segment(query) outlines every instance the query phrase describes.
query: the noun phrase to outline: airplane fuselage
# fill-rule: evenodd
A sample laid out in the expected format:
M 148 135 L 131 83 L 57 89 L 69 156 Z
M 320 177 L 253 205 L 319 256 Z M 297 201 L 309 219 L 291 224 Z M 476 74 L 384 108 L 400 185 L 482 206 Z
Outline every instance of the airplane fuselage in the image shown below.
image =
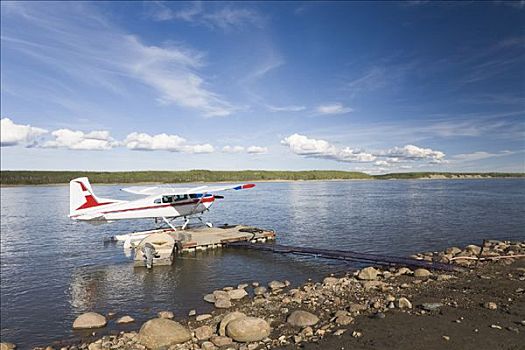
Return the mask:
M 75 220 L 98 221 L 107 221 L 131 219 L 146 218 L 172 218 L 188 216 L 199 214 L 207 210 L 211 206 L 215 199 L 214 195 L 208 195 L 201 197 L 186 195 L 181 195 L 177 196 L 152 196 L 137 200 L 131 201 L 105 202 L 99 203 L 95 206 L 80 210 L 69 217 Z

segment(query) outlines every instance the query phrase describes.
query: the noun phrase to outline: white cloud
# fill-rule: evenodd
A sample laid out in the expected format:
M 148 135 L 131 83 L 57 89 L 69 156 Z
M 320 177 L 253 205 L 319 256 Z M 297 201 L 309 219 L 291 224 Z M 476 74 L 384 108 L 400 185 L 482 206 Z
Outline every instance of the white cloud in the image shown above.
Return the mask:
M 307 157 L 330 159 L 343 162 L 373 162 L 376 158 L 374 155 L 347 147 L 340 149 L 324 140 L 312 139 L 300 134 L 294 134 L 284 138 L 281 142 L 281 144 L 288 146 L 293 153 Z
M 284 138 L 281 142 L 281 144 L 289 146 L 290 150 L 294 153 L 299 155 L 303 155 L 310 156 L 335 154 L 337 150 L 334 146 L 323 140 L 312 139 L 300 134 L 294 134 Z
M 431 162 L 439 163 L 443 161 L 445 156 L 444 152 L 433 150 L 429 148 L 423 148 L 413 145 L 406 145 L 402 147 L 395 147 L 387 151 L 386 154 L 390 157 L 396 157 L 410 160 L 427 159 L 433 161 Z
M 339 103 L 333 103 L 329 104 L 326 104 L 318 106 L 317 109 L 316 109 L 318 113 L 323 114 L 329 115 L 330 114 L 342 114 L 352 112 L 353 110 L 352 108 L 346 107 L 343 104 Z
M 151 136 L 150 134 L 133 132 L 127 136 L 123 142 L 124 146 L 131 150 L 141 150 L 145 151 L 164 150 L 173 152 L 196 153 L 210 153 L 214 152 L 213 146 L 209 144 L 201 144 L 193 145 L 187 144 L 185 139 L 177 135 L 169 135 L 164 133 Z
M 8 118 L 2 118 L 0 122 L 0 146 L 12 146 L 20 144 L 34 144 L 38 137 L 48 132 L 47 130 L 40 128 L 34 127 L 30 125 L 26 125 L 16 124 Z
M 268 152 L 268 148 L 267 147 L 255 146 L 251 146 L 246 149 L 247 153 L 252 154 L 263 154 Z
M 303 111 L 307 108 L 304 106 L 295 105 L 283 106 L 275 106 L 267 105 L 267 107 L 270 111 L 275 112 L 296 112 Z
M 281 144 L 288 146 L 293 153 L 306 157 L 315 158 L 329 159 L 341 162 L 357 162 L 370 163 L 375 161 L 375 166 L 389 166 L 395 163 L 417 161 L 421 161 L 433 163 L 441 163 L 446 162 L 444 159 L 445 153 L 426 148 L 422 148 L 412 145 L 407 145 L 403 147 L 396 147 L 390 150 L 374 152 L 367 152 L 362 150 L 354 149 L 348 147 L 340 148 L 324 140 L 309 138 L 303 135 L 298 134 L 294 134 L 282 139 Z
M 60 129 L 54 131 L 51 133 L 55 140 L 47 141 L 41 146 L 44 148 L 65 148 L 73 150 L 109 150 L 118 145 L 118 143 L 111 138 L 109 132 L 104 130 L 85 133 L 81 131 L 76 131 L 68 129 Z
M 233 146 L 227 145 L 222 148 L 222 152 L 227 153 L 239 153 L 244 152 L 245 148 L 241 146 Z

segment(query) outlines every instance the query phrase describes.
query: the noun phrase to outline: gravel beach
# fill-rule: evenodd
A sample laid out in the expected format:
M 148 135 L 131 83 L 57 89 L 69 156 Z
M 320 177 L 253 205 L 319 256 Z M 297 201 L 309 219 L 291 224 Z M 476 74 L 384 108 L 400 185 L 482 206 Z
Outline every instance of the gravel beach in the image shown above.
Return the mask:
M 82 330 L 89 336 L 70 342 L 60 342 L 34 349 L 51 350 L 153 349 L 208 350 L 227 349 L 244 350 L 267 349 L 506 349 L 523 349 L 525 337 L 525 242 L 484 241 L 481 246 L 451 247 L 439 252 L 429 252 L 413 255 L 414 259 L 453 264 L 455 272 L 432 271 L 422 268 L 368 266 L 360 270 L 352 270 L 342 276 L 327 276 L 321 282 L 310 281 L 300 286 L 293 286 L 287 281 L 272 281 L 265 285 L 255 281 L 212 291 L 202 299 L 214 304 L 215 310 L 209 314 L 198 314 L 193 310 L 187 315 L 175 315 L 167 310 L 141 325 L 134 324 L 133 315 L 102 315 L 92 312 L 80 315 L 71 327 Z M 123 330 L 115 334 L 103 335 L 107 322 L 116 322 Z M 1 350 L 15 349 L 15 344 L 2 343 Z

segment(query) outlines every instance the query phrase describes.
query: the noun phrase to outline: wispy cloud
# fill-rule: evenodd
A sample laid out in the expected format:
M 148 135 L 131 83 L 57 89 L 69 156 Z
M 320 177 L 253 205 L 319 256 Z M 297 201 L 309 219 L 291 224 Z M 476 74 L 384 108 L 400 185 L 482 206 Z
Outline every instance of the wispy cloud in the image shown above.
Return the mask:
M 336 103 L 332 103 L 320 105 L 316 108 L 316 112 L 320 114 L 329 115 L 340 114 L 344 114 L 349 113 L 353 111 L 353 109 L 345 106 L 341 103 L 337 102 Z
M 487 80 L 498 79 L 507 74 L 516 70 L 513 69 L 525 65 L 525 36 L 512 36 L 500 40 L 490 45 L 486 45 L 479 47 L 466 47 L 461 50 L 455 55 L 447 59 L 447 63 L 452 67 L 461 67 L 464 73 L 458 76 L 458 86 L 461 87 Z
M 42 128 L 34 127 L 30 125 L 15 124 L 11 119 L 7 118 L 2 118 L 0 122 L 0 144 L 2 147 L 19 145 L 22 144 L 28 146 L 34 145 L 40 136 L 47 133 L 48 131 Z
M 245 152 L 249 154 L 263 154 L 268 153 L 268 149 L 267 147 L 259 146 L 251 146 L 247 147 L 239 146 L 233 146 L 227 145 L 222 148 L 222 152 L 225 153 L 236 153 L 236 154 Z
M 338 147 L 322 139 L 315 139 L 299 134 L 293 134 L 283 139 L 280 143 L 286 146 L 294 153 L 298 155 L 310 158 L 319 158 L 351 163 L 354 162 L 373 163 L 378 166 L 385 166 L 393 163 L 406 162 L 423 162 L 435 164 L 444 162 L 445 153 L 437 151 L 427 148 L 423 148 L 413 145 L 407 145 L 386 150 L 381 150 L 373 152 L 369 152 L 358 149 L 353 149 L 349 147 Z
M 270 111 L 275 112 L 297 112 L 306 110 L 306 107 L 301 105 L 278 106 L 277 106 L 268 105 L 266 106 Z
M 263 18 L 257 11 L 243 7 L 239 7 L 238 4 L 234 5 L 225 5 L 218 3 L 214 4 L 197 1 L 188 3 L 178 2 L 155 2 L 148 4 L 151 6 L 150 11 L 151 17 L 156 21 L 180 20 L 213 28 L 219 28 L 226 31 L 251 25 L 259 27 L 263 25 Z
M 205 65 L 203 58 L 204 54 L 178 44 L 169 43 L 162 46 L 146 45 L 137 37 L 126 33 L 108 24 L 101 26 L 99 22 L 89 21 L 94 10 L 85 4 L 61 4 L 58 14 L 46 8 L 44 4 L 32 5 L 17 4 L 10 9 L 10 15 L 18 17 L 21 28 L 30 27 L 34 30 L 20 30 L 14 27 L 3 30 L 2 37 L 3 51 L 15 51 L 41 63 L 56 71 L 70 75 L 75 81 L 99 86 L 118 93 L 126 90 L 126 86 L 130 79 L 136 83 L 144 84 L 156 90 L 159 94 L 158 101 L 167 104 L 172 104 L 199 111 L 205 116 L 228 116 L 237 108 L 221 96 L 208 88 L 209 84 L 197 71 Z
M 491 158 L 497 157 L 501 157 L 513 155 L 517 153 L 521 153 L 525 152 L 525 150 L 519 151 L 513 151 L 506 150 L 495 153 L 483 151 L 478 151 L 470 153 L 458 154 L 451 157 L 453 161 L 464 162 L 468 162 L 481 160 Z

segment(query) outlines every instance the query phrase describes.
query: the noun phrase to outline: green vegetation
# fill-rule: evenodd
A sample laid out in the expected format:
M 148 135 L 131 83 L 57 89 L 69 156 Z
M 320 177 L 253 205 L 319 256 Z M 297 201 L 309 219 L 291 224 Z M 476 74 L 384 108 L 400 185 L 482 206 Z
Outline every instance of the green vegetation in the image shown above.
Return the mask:
M 259 171 L 255 170 L 233 171 L 189 170 L 191 171 L 145 171 L 123 172 L 91 172 L 69 171 L 1 171 L 1 185 L 38 185 L 67 183 L 72 179 L 77 177 L 86 176 L 95 184 L 108 183 L 176 183 L 199 182 L 237 182 L 282 180 L 286 181 L 301 180 L 341 180 L 364 179 L 418 179 L 435 177 L 436 178 L 475 178 L 479 177 L 494 178 L 525 177 L 525 173 L 438 173 L 428 172 L 406 173 L 396 173 L 374 176 L 359 172 L 312 170 L 314 171 Z
M 226 181 L 230 182 L 251 181 L 284 180 L 320 180 L 343 179 L 369 179 L 373 177 L 364 173 L 356 172 L 334 171 L 222 171 L 197 170 L 192 170 L 188 171 L 147 171 L 125 172 L 90 172 L 68 171 L 1 171 L 1 185 L 29 185 L 50 184 L 67 183 L 72 179 L 78 177 L 85 176 L 89 177 L 91 183 L 139 183 L 143 182 L 160 183 L 212 182 L 221 182 Z

